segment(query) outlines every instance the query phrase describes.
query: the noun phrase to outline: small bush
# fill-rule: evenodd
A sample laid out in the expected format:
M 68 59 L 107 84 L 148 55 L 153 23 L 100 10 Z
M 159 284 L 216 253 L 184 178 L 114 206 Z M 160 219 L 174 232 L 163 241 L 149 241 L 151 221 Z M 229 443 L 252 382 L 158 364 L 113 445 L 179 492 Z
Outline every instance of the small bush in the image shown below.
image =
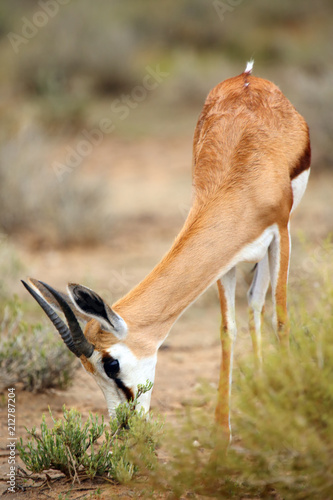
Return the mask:
M 41 432 L 37 434 L 36 429 L 27 430 L 30 436 L 28 443 L 24 444 L 22 438 L 18 447 L 21 458 L 29 470 L 34 473 L 38 473 L 51 469 L 60 471 L 74 482 L 88 478 L 103 477 L 108 478 L 120 483 L 127 483 L 138 469 L 135 458 L 135 452 L 144 462 L 146 467 L 152 467 L 155 462 L 155 452 L 157 436 L 161 427 L 160 423 L 147 420 L 143 410 L 136 410 L 137 400 L 141 394 L 150 390 L 153 384 L 147 382 L 145 386 L 138 386 L 138 391 L 134 400 L 118 406 L 115 418 L 111 419 L 109 426 L 105 425 L 103 416 L 99 424 L 97 415 L 90 415 L 87 421 L 84 425 L 79 411 L 74 409 L 68 410 L 63 406 L 63 419 L 56 420 L 52 417 L 54 424 L 53 429 L 48 429 L 44 414 L 40 428 Z M 104 441 L 98 446 L 97 441 L 104 433 Z
M 15 298 L 11 302 L 7 302 L 0 323 L 0 390 L 18 384 L 25 390 L 36 392 L 53 387 L 65 388 L 70 382 L 78 365 L 78 361 L 53 331 L 39 324 L 28 326 L 21 318 L 22 314 L 20 306 Z

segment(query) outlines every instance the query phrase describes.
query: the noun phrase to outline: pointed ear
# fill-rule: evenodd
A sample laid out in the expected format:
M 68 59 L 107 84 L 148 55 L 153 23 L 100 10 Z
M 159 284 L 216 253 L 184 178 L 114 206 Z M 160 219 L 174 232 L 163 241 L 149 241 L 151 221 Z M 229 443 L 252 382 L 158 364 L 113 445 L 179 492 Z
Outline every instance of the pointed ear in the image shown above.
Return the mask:
M 68 293 L 78 311 L 89 317 L 97 320 L 100 322 L 103 329 L 112 333 L 120 339 L 125 338 L 127 331 L 127 326 L 124 320 L 117 314 L 107 304 L 99 295 L 92 290 L 82 285 L 76 284 L 68 284 Z
M 62 309 L 55 298 L 43 284 L 39 281 L 33 278 L 28 278 L 28 283 L 52 308 L 58 312 L 63 313 Z M 85 323 L 87 323 L 90 319 L 88 316 L 83 314 L 74 307 L 73 303 L 70 297 L 65 293 L 61 292 L 57 290 L 57 291 L 72 310 L 77 318 Z

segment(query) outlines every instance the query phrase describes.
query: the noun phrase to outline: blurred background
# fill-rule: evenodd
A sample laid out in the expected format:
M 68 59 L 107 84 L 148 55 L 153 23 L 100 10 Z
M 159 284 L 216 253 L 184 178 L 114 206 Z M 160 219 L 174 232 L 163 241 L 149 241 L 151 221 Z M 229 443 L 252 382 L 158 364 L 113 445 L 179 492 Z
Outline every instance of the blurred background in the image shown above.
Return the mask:
M 158 2 L 129 0 L 125 2 L 100 0 L 96 5 L 86 0 L 14 0 L 0 5 L 1 112 L 0 195 L 0 231 L 20 245 L 27 245 L 36 249 L 62 247 L 79 244 L 108 245 L 122 232 L 126 219 L 135 233 L 135 219 L 148 226 L 160 214 L 165 225 L 180 225 L 187 210 L 190 197 L 191 140 L 197 118 L 208 91 L 221 80 L 241 72 L 249 59 L 255 58 L 254 74 L 274 81 L 306 118 L 310 126 L 313 152 L 313 175 L 332 170 L 333 154 L 331 139 L 333 132 L 333 34 L 332 25 L 333 5 L 330 0 L 269 0 L 236 1 L 172 0 Z
M 224 79 L 242 72 L 250 59 L 255 59 L 254 74 L 274 81 L 308 121 L 311 134 L 313 160 L 309 187 L 293 224 L 294 266 L 302 262 L 302 268 L 290 276 L 297 283 L 307 270 L 309 250 L 303 251 L 300 233 L 316 252 L 333 229 L 332 201 L 333 131 L 333 34 L 332 25 L 333 5 L 330 0 L 274 0 L 217 0 L 119 1 L 100 0 L 96 5 L 87 0 L 14 0 L 0 5 L 1 117 L 0 142 L 0 293 L 4 303 L 15 293 L 27 298 L 17 278 L 28 275 L 36 276 L 63 288 L 68 281 L 80 281 L 97 288 L 112 302 L 125 293 L 148 273 L 170 246 L 186 217 L 191 201 L 191 157 L 193 132 L 205 98 L 211 88 Z M 202 304 L 217 303 L 215 290 Z M 238 295 L 244 300 L 245 294 L 240 284 Z

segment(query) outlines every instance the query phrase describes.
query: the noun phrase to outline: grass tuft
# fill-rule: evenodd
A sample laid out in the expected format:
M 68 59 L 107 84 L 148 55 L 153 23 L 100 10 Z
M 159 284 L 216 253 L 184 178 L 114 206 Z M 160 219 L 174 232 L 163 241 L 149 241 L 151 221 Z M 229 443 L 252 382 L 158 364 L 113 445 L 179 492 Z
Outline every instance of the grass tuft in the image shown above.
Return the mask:
M 20 456 L 28 470 L 34 473 L 39 473 L 52 469 L 61 472 L 74 483 L 89 478 L 103 477 L 119 483 L 128 483 L 138 470 L 137 457 L 144 457 L 145 467 L 152 468 L 156 462 L 155 449 L 157 445 L 157 438 L 161 428 L 160 422 L 147 419 L 143 409 L 135 409 L 140 395 L 152 389 L 152 384 L 147 381 L 146 385 L 139 386 L 135 399 L 117 406 L 115 417 L 111 419 L 109 425 L 105 425 L 103 416 L 99 424 L 98 416 L 90 414 L 88 420 L 83 424 L 80 412 L 75 409 L 67 409 L 63 406 L 63 419 L 55 420 L 50 412 L 53 422 L 53 428 L 48 428 L 45 415 L 43 415 L 39 434 L 35 427 L 31 430 L 27 429 L 29 436 L 28 442 L 24 443 L 21 437 L 18 448 Z M 98 445 L 97 440 L 104 435 L 104 441 Z

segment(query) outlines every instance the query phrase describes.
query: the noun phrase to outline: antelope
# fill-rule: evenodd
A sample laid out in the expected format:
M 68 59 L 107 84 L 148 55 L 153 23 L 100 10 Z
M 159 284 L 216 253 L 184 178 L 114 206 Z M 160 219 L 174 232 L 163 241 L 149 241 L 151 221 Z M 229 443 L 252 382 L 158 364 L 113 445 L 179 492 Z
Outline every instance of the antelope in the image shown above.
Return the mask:
M 86 371 L 92 375 L 104 394 L 109 414 L 113 415 L 118 404 L 133 398 L 138 384 L 154 380 L 158 349 L 166 338 L 172 326 L 184 311 L 213 283 L 217 283 L 222 319 L 220 333 L 222 353 L 215 418 L 223 435 L 231 440 L 230 419 L 230 404 L 234 342 L 236 337 L 235 304 L 236 266 L 243 261 L 256 263 L 253 279 L 248 294 L 250 332 L 257 366 L 262 364 L 261 330 L 262 314 L 268 288 L 271 283 L 274 312 L 273 321 L 282 347 L 288 350 L 289 332 L 287 309 L 287 287 L 290 253 L 290 217 L 303 195 L 309 178 L 311 150 L 307 123 L 277 87 L 269 81 L 253 76 L 251 60 L 244 72 L 217 85 L 208 95 L 196 126 L 193 143 L 193 202 L 187 218 L 172 247 L 152 271 L 135 287 L 111 307 L 94 291 L 80 284 L 68 284 L 67 294 L 59 292 L 47 284 L 33 279 L 24 285 L 41 306 L 56 328 L 67 346 L 80 360 Z M 148 413 L 151 398 L 151 390 L 140 397 L 139 403 Z M 56 310 L 63 311 L 68 325 L 57 315 Z M 80 328 L 79 320 L 86 322 L 84 333 Z

